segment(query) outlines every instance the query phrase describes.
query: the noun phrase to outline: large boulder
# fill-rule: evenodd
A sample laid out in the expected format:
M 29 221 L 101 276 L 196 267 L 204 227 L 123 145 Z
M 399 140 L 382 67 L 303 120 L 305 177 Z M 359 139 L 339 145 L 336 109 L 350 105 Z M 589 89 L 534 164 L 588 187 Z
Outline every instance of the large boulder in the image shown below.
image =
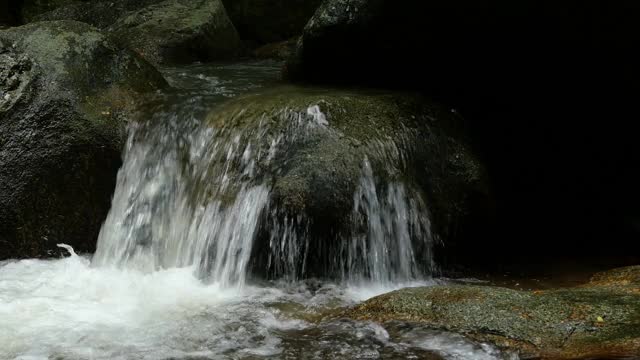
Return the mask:
M 116 46 L 94 28 L 86 24 L 72 21 L 42 22 L 0 31 L 0 259 L 11 257 L 31 257 L 47 255 L 60 242 L 70 244 L 80 251 L 93 251 L 99 229 L 108 211 L 119 165 L 125 125 L 140 94 L 164 87 L 166 83 L 160 74 L 145 61 L 133 53 Z
M 241 50 L 242 44 L 234 27 L 227 15 L 221 0 L 123 0 L 107 1 L 95 0 L 84 3 L 75 3 L 41 15 L 37 20 L 73 20 L 85 22 L 102 29 L 109 33 L 117 44 L 130 48 L 155 65 L 168 65 L 226 59 L 236 56 Z
M 269 213 L 275 224 L 265 224 L 267 241 L 258 241 L 256 253 L 262 253 L 261 246 L 274 245 L 274 238 L 293 238 L 289 235 L 274 234 L 275 228 L 287 228 L 293 225 L 277 222 L 283 219 L 297 219 L 299 243 L 291 245 L 309 256 L 306 260 L 306 276 L 331 276 L 344 270 L 337 254 L 354 234 L 354 198 L 359 199 L 363 191 L 377 192 L 381 204 L 394 196 L 409 197 L 412 205 L 418 208 L 423 197 L 430 213 L 431 229 L 441 239 L 453 242 L 458 231 L 472 215 L 472 208 L 479 203 L 486 206 L 488 197 L 483 168 L 471 151 L 458 125 L 459 120 L 456 115 L 418 95 L 388 92 L 366 92 L 284 87 L 264 91 L 260 94 L 237 98 L 215 109 L 207 119 L 214 129 L 224 129 L 223 134 L 235 146 L 245 147 L 264 156 L 251 162 L 251 171 L 244 167 L 237 167 L 237 180 L 231 180 L 231 184 L 240 184 L 249 172 L 256 181 L 265 181 L 272 190 Z M 232 171 L 224 167 L 210 173 L 232 178 Z M 422 260 L 430 255 L 430 247 L 416 250 Z M 418 243 L 431 235 L 422 230 Z M 264 269 L 261 265 L 259 256 L 254 264 L 257 269 Z M 297 254 L 279 256 L 282 260 Z M 390 234 L 391 238 L 401 238 L 399 234 Z M 379 201 L 368 197 L 363 202 Z M 224 166 L 223 162 L 211 166 Z M 391 184 L 403 184 L 396 188 Z
M 386 87 L 417 90 L 457 110 L 466 117 L 471 140 L 485 160 L 496 194 L 497 221 L 489 237 L 471 236 L 465 246 L 458 249 L 459 263 L 481 265 L 503 263 L 506 257 L 517 264 L 535 252 L 539 257 L 601 256 L 603 251 L 612 256 L 638 254 L 637 204 L 640 193 L 635 185 L 640 179 L 632 164 L 623 154 L 637 153 L 634 132 L 626 119 L 635 112 L 632 90 L 638 87 L 638 58 L 634 47 L 640 3 L 628 0 L 605 4 L 571 1 L 526 1 L 510 2 L 494 0 L 408 1 L 372 0 L 325 0 L 305 28 L 296 51 L 286 64 L 285 74 L 289 79 L 316 84 Z M 609 246 L 602 248 L 598 245 L 603 237 L 610 239 Z M 536 245 L 520 251 L 523 243 Z
M 305 25 L 322 1 L 319 0 L 223 0 L 226 9 L 241 38 L 251 44 L 258 45 L 284 41 L 300 34 Z
M 417 288 L 408 288 L 376 297 L 345 311 L 342 315 L 361 320 L 371 320 L 380 322 L 395 321 L 410 322 L 464 334 L 476 340 L 492 342 L 503 348 L 517 351 L 522 358 L 589 359 L 633 358 L 640 353 L 640 266 L 634 266 L 596 275 L 590 283 L 579 287 L 553 290 L 527 292 L 495 287 L 463 285 L 452 285 Z
M 170 0 L 146 7 L 119 20 L 108 29 L 111 35 L 122 44 L 128 46 L 154 64 L 163 65 L 227 59 L 237 55 L 241 47 L 240 39 L 233 25 L 230 21 L 220 0 Z

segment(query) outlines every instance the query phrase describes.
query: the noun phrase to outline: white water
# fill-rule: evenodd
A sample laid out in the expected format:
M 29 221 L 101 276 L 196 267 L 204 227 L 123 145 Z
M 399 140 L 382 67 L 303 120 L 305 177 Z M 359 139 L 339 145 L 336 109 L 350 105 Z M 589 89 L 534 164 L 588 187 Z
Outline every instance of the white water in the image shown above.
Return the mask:
M 310 247 L 305 214 L 289 217 L 270 205 L 271 188 L 278 169 L 276 162 L 288 157 L 287 150 L 307 138 L 317 136 L 338 136 L 318 106 L 313 104 L 305 111 L 299 112 L 289 109 L 279 110 L 274 114 L 284 125 L 279 128 L 267 117 L 245 119 L 242 125 L 235 124 L 232 118 L 223 120 L 230 122 L 214 126 L 181 108 L 155 112 L 151 121 L 131 124 L 123 165 L 119 173 L 111 210 L 101 231 L 92 265 L 149 272 L 178 267 L 192 267 L 198 277 L 225 287 L 243 287 L 246 283 L 257 235 L 262 225 L 269 233 L 268 269 L 254 269 L 254 271 L 270 271 L 277 276 L 295 280 L 303 277 Z M 431 249 L 432 239 L 427 208 L 419 193 L 400 181 L 379 184 L 369 160 L 364 158 L 360 182 L 353 196 L 353 211 L 350 219 L 352 230 L 334 239 L 321 239 L 337 249 L 338 256 L 329 263 L 330 269 L 341 269 L 342 279 L 355 283 L 391 284 L 421 279 L 430 274 L 432 266 Z M 386 155 L 385 148 L 392 148 L 394 153 L 401 153 L 393 142 L 375 146 L 376 152 Z
M 431 240 L 426 205 L 410 187 L 398 181 L 381 187 L 368 161 L 364 162 L 359 188 L 354 195 L 354 233 L 346 240 L 347 253 L 334 262 L 348 271 L 340 281 L 300 281 L 308 255 L 305 218 L 280 218 L 277 209 L 269 208 L 270 186 L 257 165 L 273 160 L 280 144 L 311 131 L 325 131 L 330 122 L 317 106 L 310 106 L 304 114 L 286 114 L 295 124 L 293 133 L 269 138 L 263 127 L 237 132 L 202 127 L 199 123 L 209 96 L 234 96 L 237 86 L 253 88 L 252 82 L 221 81 L 210 74 L 195 77 L 201 82 L 181 103 L 157 112 L 150 126 L 133 125 L 110 216 L 103 227 L 94 261 L 78 256 L 67 246 L 70 256 L 64 259 L 0 262 L 0 359 L 204 359 L 283 358 L 347 359 L 360 358 L 421 358 L 438 355 L 446 359 L 497 359 L 502 357 L 494 348 L 471 342 L 457 335 L 416 329 L 386 329 L 377 324 L 348 321 L 316 321 L 321 314 L 401 287 L 430 285 L 417 259 L 431 261 L 427 246 Z M 268 266 L 288 280 L 276 282 L 253 282 L 248 270 L 255 233 L 264 214 L 272 222 Z M 189 74 L 180 72 L 178 80 L 190 85 Z M 423 248 L 414 247 L 415 237 L 424 239 Z M 203 85 L 212 93 L 203 95 Z M 245 66 L 232 71 L 247 72 Z
M 76 256 L 58 260 L 28 260 L 0 263 L 0 359 L 207 359 L 233 359 L 255 357 L 305 357 L 348 359 L 359 357 L 379 358 L 387 356 L 405 357 L 429 349 L 450 359 L 500 359 L 499 354 L 493 349 L 474 344 L 456 335 L 441 333 L 402 333 L 390 336 L 387 330 L 376 324 L 343 321 L 316 323 L 308 317 L 334 307 L 348 305 L 393 289 L 378 287 L 347 287 L 329 284 L 276 284 L 229 289 L 216 283 L 206 284 L 193 276 L 193 268 L 176 268 L 148 273 L 138 271 L 91 267 L 88 259 Z

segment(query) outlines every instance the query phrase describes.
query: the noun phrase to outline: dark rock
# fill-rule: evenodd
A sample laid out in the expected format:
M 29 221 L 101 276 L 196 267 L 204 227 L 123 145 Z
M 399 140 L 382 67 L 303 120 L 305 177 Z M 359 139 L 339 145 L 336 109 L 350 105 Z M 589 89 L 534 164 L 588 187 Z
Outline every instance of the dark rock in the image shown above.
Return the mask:
M 241 46 L 236 30 L 230 21 L 220 0 L 168 0 L 157 4 L 151 5 L 125 16 L 112 25 L 108 29 L 115 41 L 127 46 L 154 64 L 168 64 L 189 63 L 197 61 L 207 61 L 231 58 L 239 53 Z
M 257 58 L 262 59 L 268 59 L 285 60 L 291 57 L 292 54 L 295 50 L 298 39 L 297 38 L 293 38 L 288 40 L 275 43 L 266 44 L 254 50 L 252 55 Z
M 13 0 L 20 5 L 21 20 L 26 23 L 31 22 L 39 15 L 56 9 L 65 6 L 79 3 L 89 1 L 87 0 Z
M 0 259 L 6 258 L 47 256 L 60 243 L 66 243 L 81 251 L 92 251 L 102 222 L 108 211 L 119 165 L 125 125 L 140 94 L 164 87 L 166 83 L 159 73 L 146 62 L 129 51 L 117 47 L 94 28 L 86 24 L 72 21 L 42 22 L 0 31 Z
M 486 232 L 470 234 L 462 246 L 450 249 L 456 254 L 455 263 L 481 266 L 504 263 L 506 257 L 517 264 L 535 252 L 539 257 L 568 256 L 601 256 L 601 251 L 613 256 L 638 254 L 637 204 L 640 196 L 636 183 L 640 180 L 640 174 L 625 155 L 637 158 L 639 153 L 633 130 L 627 119 L 635 113 L 633 94 L 638 92 L 638 58 L 633 44 L 637 43 L 639 3 L 631 1 L 526 1 L 513 2 L 494 0 L 413 1 L 401 2 L 386 0 L 325 0 L 306 27 L 296 52 L 286 64 L 285 74 L 289 79 L 315 84 L 414 89 L 456 109 L 466 118 L 471 141 L 485 161 L 496 196 L 497 221 Z M 598 246 L 603 237 L 615 242 L 615 246 Z M 523 243 L 538 245 L 521 251 Z M 605 127 L 601 119 L 609 119 Z
M 360 320 L 415 322 L 432 327 L 460 333 L 479 341 L 489 341 L 504 349 L 517 350 L 523 358 L 590 359 L 632 358 L 640 353 L 640 267 L 636 266 L 596 275 L 593 282 L 580 287 L 542 291 L 526 292 L 494 287 L 462 285 L 451 285 L 420 288 L 409 288 L 376 297 L 346 311 L 343 315 Z
M 139 10 L 147 6 L 158 3 L 164 0 L 94 0 L 92 1 L 76 2 L 39 15 L 34 18 L 35 21 L 73 20 L 87 23 L 98 28 L 103 29 L 108 27 L 117 21 L 127 13 Z
M 479 214 L 469 214 L 469 200 L 475 195 L 487 201 L 488 197 L 483 168 L 475 158 L 456 125 L 458 120 L 454 114 L 417 95 L 385 92 L 365 92 L 285 87 L 235 99 L 216 109 L 208 118 L 213 127 L 231 129 L 245 129 L 243 133 L 266 131 L 270 134 L 280 134 L 276 157 L 256 165 L 272 183 L 272 206 L 289 218 L 303 217 L 310 228 L 304 236 L 309 238 L 312 249 L 308 254 L 317 254 L 307 260 L 307 276 L 330 276 L 342 269 L 331 264 L 331 252 L 343 244 L 332 243 L 332 236 L 341 239 L 350 228 L 350 217 L 354 204 L 354 194 L 362 177 L 365 158 L 370 162 L 375 177 L 384 187 L 393 181 L 403 181 L 410 188 L 417 188 L 425 197 L 431 216 L 433 231 L 444 239 L 454 241 L 457 228 L 463 225 L 465 219 Z M 264 153 L 269 153 L 272 144 L 267 136 L 262 136 L 264 143 L 256 146 Z
M 320 4 L 322 0 L 222 0 L 232 21 L 243 40 L 258 45 L 280 42 L 299 35 L 307 22 Z

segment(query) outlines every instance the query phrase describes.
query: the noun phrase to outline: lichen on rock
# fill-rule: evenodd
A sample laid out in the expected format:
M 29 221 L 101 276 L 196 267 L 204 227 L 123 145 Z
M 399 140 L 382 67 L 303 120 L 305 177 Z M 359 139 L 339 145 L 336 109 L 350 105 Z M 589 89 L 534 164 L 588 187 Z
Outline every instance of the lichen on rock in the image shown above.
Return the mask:
M 101 224 L 109 208 L 122 148 L 126 123 L 131 118 L 134 105 L 145 93 L 168 86 L 161 75 L 145 61 L 126 49 L 118 47 L 96 29 L 86 24 L 72 21 L 36 22 L 0 32 L 0 136 L 0 258 L 48 256 L 59 241 L 71 245 L 78 251 L 92 251 Z
M 479 341 L 489 341 L 505 349 L 516 350 L 524 357 L 559 358 L 580 359 L 626 357 L 640 355 L 640 292 L 635 291 L 640 285 L 639 279 L 640 267 L 635 266 L 596 274 L 591 282 L 580 287 L 528 292 L 488 286 L 450 285 L 404 289 L 376 297 L 345 311 L 342 315 L 359 320 L 415 322 L 432 327 L 460 333 Z

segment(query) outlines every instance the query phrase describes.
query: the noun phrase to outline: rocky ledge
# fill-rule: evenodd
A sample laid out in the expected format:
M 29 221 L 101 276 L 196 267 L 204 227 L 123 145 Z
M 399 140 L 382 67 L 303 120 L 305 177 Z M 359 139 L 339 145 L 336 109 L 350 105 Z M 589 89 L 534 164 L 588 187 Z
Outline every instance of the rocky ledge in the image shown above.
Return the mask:
M 380 322 L 400 321 L 417 323 L 438 329 L 460 333 L 475 340 L 492 343 L 503 349 L 518 352 L 522 359 L 623 359 L 640 357 L 640 266 L 633 266 L 596 274 L 589 283 L 573 288 L 526 292 L 496 287 L 465 285 L 449 285 L 429 287 L 407 288 L 376 297 L 345 311 L 342 315 L 353 319 Z

